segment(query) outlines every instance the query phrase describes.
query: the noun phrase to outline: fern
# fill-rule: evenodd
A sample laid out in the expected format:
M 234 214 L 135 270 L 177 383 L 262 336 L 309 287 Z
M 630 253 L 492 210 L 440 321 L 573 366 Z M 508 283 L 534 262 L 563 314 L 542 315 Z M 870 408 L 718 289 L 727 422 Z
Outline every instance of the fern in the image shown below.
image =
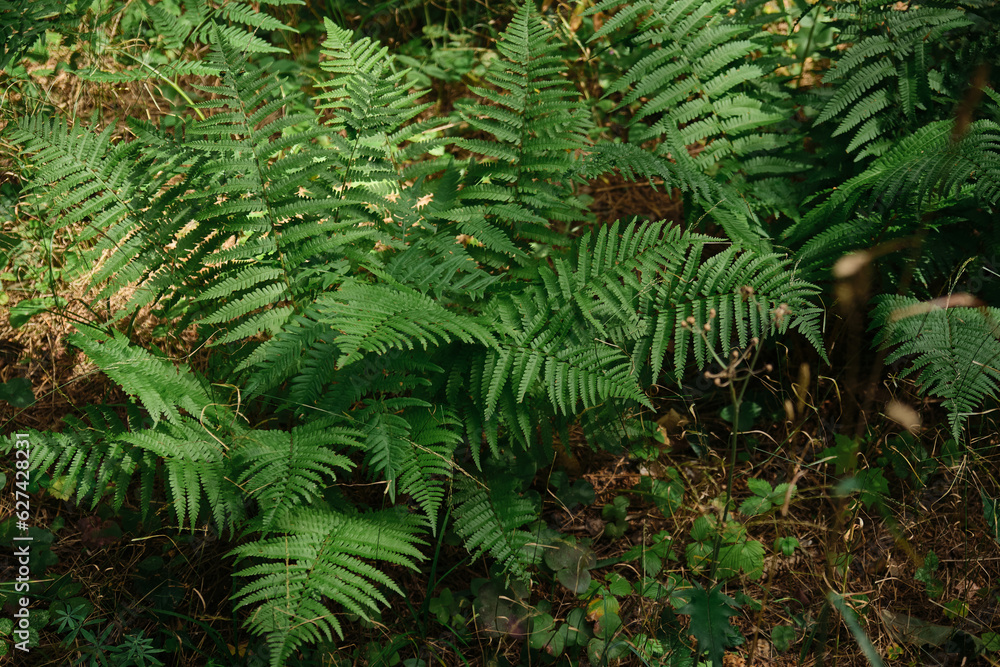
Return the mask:
M 818 349 L 822 349 L 817 322 L 820 313 L 810 301 L 818 290 L 789 270 L 789 261 L 778 255 L 732 246 L 702 262 L 707 246 L 719 242 L 711 237 L 682 233 L 661 223 L 644 227 L 613 225 L 585 235 L 568 261 L 555 263 L 560 278 L 551 282 L 550 293 L 558 293 L 558 303 L 573 307 L 602 334 L 633 341 L 632 366 L 640 368 L 650 363 L 654 378 L 662 368 L 667 348 L 673 345 L 675 370 L 681 371 L 692 356 L 701 368 L 710 362 L 707 345 L 726 357 L 732 345 L 747 346 L 751 338 L 770 337 L 793 328 L 803 333 Z M 709 328 L 704 337 L 694 332 L 708 324 Z M 693 317 L 695 326 L 684 324 Z
M 89 498 L 93 507 L 111 491 L 115 508 L 121 508 L 134 475 L 139 474 L 139 491 L 144 515 L 149 511 L 157 476 L 162 474 L 170 505 L 178 526 L 194 525 L 210 516 L 221 530 L 232 529 L 245 519 L 240 491 L 229 481 L 232 472 L 231 463 L 211 425 L 184 416 L 171 422 L 162 422 L 153 428 L 143 428 L 144 414 L 131 403 L 127 408 L 128 422 L 123 422 L 109 408 L 93 407 L 87 410 L 88 423 L 71 418 L 69 432 L 61 434 L 37 434 L 40 445 L 34 463 L 39 469 L 51 468 L 52 476 L 64 478 L 66 494 L 75 493 L 79 502 Z
M 146 4 L 143 8 L 145 16 L 156 35 L 163 39 L 166 48 L 179 50 L 192 41 L 208 44 L 214 40 L 213 30 L 221 29 L 227 42 L 248 53 L 270 53 L 287 51 L 273 46 L 255 34 L 257 31 L 294 30 L 261 10 L 260 5 L 278 6 L 304 4 L 299 0 L 266 0 L 255 5 L 241 0 L 226 0 L 222 2 L 211 4 L 202 0 L 187 0 L 170 8 L 161 4 Z
M 82 504 L 88 498 L 93 509 L 111 488 L 115 489 L 112 504 L 116 510 L 123 507 L 133 474 L 140 473 L 140 495 L 144 516 L 148 512 L 153 493 L 153 482 L 156 469 L 156 459 L 149 453 L 122 441 L 119 437 L 131 428 L 138 428 L 145 416 L 137 405 L 129 405 L 126 409 L 126 417 L 123 421 L 113 409 L 103 406 L 86 406 L 86 421 L 71 415 L 66 418 L 66 429 L 60 433 L 31 432 L 34 448 L 32 465 L 41 470 L 49 470 L 53 479 L 62 480 L 67 498 L 75 493 L 77 502 Z
M 304 642 L 332 641 L 334 635 L 343 636 L 340 622 L 321 599 L 323 595 L 353 613 L 366 618 L 388 602 L 377 586 L 403 594 L 393 581 L 368 561 L 379 561 L 412 568 L 423 558 L 417 547 L 423 543 L 415 536 L 416 524 L 404 515 L 392 512 L 353 516 L 314 505 L 309 507 L 289 510 L 280 518 L 282 535 L 260 539 L 240 546 L 232 552 L 240 563 L 259 561 L 236 572 L 236 576 L 252 579 L 236 593 L 237 608 L 252 606 L 248 624 L 256 633 L 267 633 L 272 667 L 284 665 L 294 649 Z
M 371 188 L 363 186 L 355 193 L 355 182 L 374 182 L 385 179 L 395 181 L 404 163 L 435 147 L 440 141 L 414 141 L 434 124 L 432 120 L 413 123 L 408 121 L 430 106 L 416 103 L 424 91 L 408 91 L 403 83 L 409 70 L 392 71 L 392 60 L 385 47 L 380 47 L 367 38 L 352 40 L 351 33 L 326 19 L 327 39 L 323 44 L 322 54 L 327 58 L 321 65 L 333 78 L 323 84 L 324 92 L 316 96 L 319 109 L 329 109 L 335 112 L 329 123 L 334 132 L 329 137 L 342 161 L 338 168 L 337 183 L 345 200 L 363 206 L 371 201 L 372 194 L 387 204 L 384 198 L 388 193 L 378 193 Z M 339 135 L 342 129 L 347 137 Z
M 186 417 L 175 423 L 165 424 L 157 428 L 137 431 L 123 435 L 121 440 L 162 459 L 164 483 L 169 489 L 170 505 L 179 527 L 183 528 L 186 522 L 192 527 L 202 519 L 203 501 L 207 506 L 208 512 L 220 530 L 233 529 L 244 520 L 242 497 L 230 480 L 231 465 L 224 444 L 206 423 Z
M 496 45 L 500 55 L 491 65 L 484 80 L 493 88 L 472 86 L 470 90 L 493 104 L 466 104 L 460 108 L 463 120 L 476 130 L 492 136 L 492 140 L 458 139 L 457 145 L 481 156 L 479 163 L 470 165 L 465 188 L 456 196 L 456 205 L 448 214 L 462 232 L 473 237 L 490 251 L 520 258 L 530 242 L 560 245 L 564 241 L 548 222 L 568 223 L 582 218 L 582 205 L 573 195 L 572 182 L 578 169 L 569 156 L 585 147 L 588 121 L 576 91 L 557 75 L 564 69 L 550 39 L 550 33 L 529 1 L 521 4 Z
M 344 448 L 361 449 L 362 432 L 320 419 L 288 431 L 253 431 L 244 435 L 244 441 L 235 457 L 235 466 L 241 471 L 238 482 L 258 503 L 260 510 L 257 520 L 260 531 L 267 532 L 275 530 L 277 520 L 291 507 L 307 505 L 322 495 L 323 489 L 336 481 L 337 469 L 348 471 L 354 467 L 351 459 L 335 450 Z
M 490 331 L 478 321 L 449 311 L 424 295 L 384 286 L 347 283 L 335 294 L 324 297 L 316 307 L 326 323 L 341 332 L 336 341 L 342 352 L 336 364 L 343 366 L 359 360 L 364 354 L 372 352 L 384 353 L 391 349 L 413 349 L 415 343 L 419 343 L 426 349 L 429 343 L 448 342 L 454 337 L 467 342 L 475 341 L 492 348 L 496 344 Z
M 164 359 L 158 359 L 145 350 L 129 344 L 128 339 L 116 332 L 108 339 L 104 341 L 102 331 L 84 328 L 80 333 L 71 335 L 69 341 L 80 349 L 131 396 L 137 397 L 147 411 L 155 425 L 163 417 L 174 423 L 180 423 L 182 419 L 181 408 L 190 416 L 202 417 L 213 408 L 213 401 L 204 385 L 192 374 L 183 371 L 179 373 L 172 363 Z
M 847 152 L 857 152 L 856 160 L 885 154 L 893 145 L 893 138 L 903 124 L 914 124 L 920 110 L 930 107 L 936 64 L 942 60 L 936 56 L 945 35 L 952 31 L 970 26 L 973 22 L 962 5 L 948 2 L 901 7 L 897 4 L 848 2 L 837 5 L 834 16 L 842 21 L 841 41 L 849 45 L 824 81 L 835 86 L 834 94 L 823 106 L 816 123 L 840 119 L 832 136 L 854 132 Z
M 797 330 L 823 354 L 815 286 L 800 277 L 789 258 L 771 250 L 749 186 L 792 168 L 774 158 L 782 140 L 751 125 L 781 123 L 780 96 L 764 82 L 771 60 L 750 57 L 762 45 L 742 16 L 723 17 L 717 3 L 645 3 L 621 9 L 601 36 L 640 19 L 636 43 L 663 47 L 630 67 L 616 89 L 638 106 L 630 143 L 590 145 L 591 123 L 544 22 L 530 3 L 518 7 L 478 94 L 485 102 L 460 105 L 467 128 L 495 140 L 458 137 L 454 143 L 473 158 L 427 157 L 445 144 L 439 119 L 415 120 L 426 109 L 385 47 L 328 22 L 321 66 L 330 76 L 312 100 L 285 86 L 275 65 L 259 66 L 224 21 L 270 31 L 277 23 L 239 4 L 190 1 L 179 14 L 152 4 L 147 15 L 172 47 L 211 34 L 212 50 L 205 66 L 220 74 L 216 85 L 200 87 L 199 120 L 180 120 L 172 130 L 133 121 L 131 143 L 60 122 L 25 120 L 8 134 L 31 164 L 31 207 L 47 230 L 67 232 L 95 268 L 91 284 L 101 300 L 122 291 L 126 305 L 81 329 L 70 341 L 129 396 L 123 416 L 95 407 L 62 434 L 41 435 L 37 465 L 78 480 L 74 490 L 80 501 L 112 494 L 118 508 L 135 482 L 145 507 L 163 496 L 181 527 L 207 521 L 239 533 L 236 607 L 248 610 L 248 629 L 267 636 L 273 666 L 284 664 L 300 646 L 342 635 L 340 612 L 369 617 L 399 589 L 386 572 L 389 565 L 412 567 L 422 558 L 423 539 L 455 517 L 454 528 L 474 557 L 489 556 L 517 579 L 530 580 L 538 549 L 524 527 L 537 519 L 537 500 L 508 469 L 515 451 L 529 463 L 551 460 L 553 440 L 579 422 L 597 445 L 615 448 L 629 435 L 631 411 L 653 407 L 646 391 L 668 367 L 676 377 L 754 341 Z M 588 218 L 576 183 L 614 170 L 682 188 L 724 228 L 731 240 L 682 231 L 665 223 L 617 223 L 574 237 L 572 226 Z M 142 347 L 133 326 L 144 307 L 215 351 L 204 373 Z M 992 152 L 994 126 L 979 119 L 958 152 L 978 171 L 943 182 L 937 165 L 931 191 L 971 197 Z M 366 512 L 343 477 L 356 471 L 383 486 L 390 511 Z M 469 455 L 479 471 L 462 469 Z
M 50 120 L 41 115 L 23 119 L 9 135 L 11 140 L 23 146 L 25 151 L 32 156 L 32 163 L 37 172 L 34 186 L 29 191 L 31 203 L 37 208 L 52 211 L 47 217 L 50 228 L 57 229 L 72 226 L 82 221 L 91 222 L 78 237 L 85 241 L 104 233 L 112 245 L 123 239 L 114 231 L 128 221 L 132 224 L 141 216 L 141 209 L 147 202 L 132 175 L 137 171 L 141 173 L 145 164 L 134 164 L 133 159 L 138 145 L 122 144 L 112 148 L 110 141 L 113 128 L 109 128 L 98 134 L 71 127 L 63 120 Z M 165 182 L 155 177 L 149 185 L 155 190 Z
M 352 417 L 364 426 L 366 461 L 372 477 L 386 481 L 386 495 L 395 503 L 397 489 L 412 496 L 427 516 L 428 527 L 436 534 L 438 513 L 446 494 L 444 483 L 450 479 L 452 454 L 460 438 L 453 418 L 436 421 L 429 410 L 432 406 L 418 399 L 399 397 L 382 401 L 372 401 L 362 410 L 357 411 Z
M 78 26 L 79 18 L 93 5 L 93 0 L 82 0 L 76 3 L 71 11 L 65 4 L 51 0 L 0 0 L 0 70 L 9 70 L 12 64 L 16 65 L 23 55 L 29 49 L 50 30 L 56 32 L 72 30 Z
M 790 174 L 802 168 L 801 163 L 780 155 L 787 139 L 773 130 L 788 117 L 781 107 L 781 94 L 763 83 L 773 64 L 768 57 L 771 47 L 766 35 L 738 16 L 728 17 L 722 10 L 723 0 L 675 3 L 664 0 L 645 0 L 623 6 L 615 0 L 604 0 L 588 10 L 588 14 L 620 8 L 592 37 L 594 41 L 635 26 L 632 40 L 641 55 L 607 91 L 607 95 L 622 94 L 620 107 L 637 106 L 629 123 L 629 142 L 634 145 L 653 140 L 658 141 L 657 154 L 672 161 L 675 185 L 692 193 L 733 239 L 755 244 L 769 236 L 754 215 L 753 189 L 746 182 L 775 174 Z M 705 179 L 705 175 L 719 173 L 716 179 Z
M 528 546 L 532 538 L 532 534 L 518 529 L 536 518 L 535 503 L 521 495 L 516 488 L 517 482 L 514 478 L 497 475 L 489 488 L 475 480 L 457 477 L 455 483 L 457 488 L 454 502 L 456 518 L 455 529 L 464 538 L 467 549 L 477 557 L 488 553 L 514 577 L 523 580 L 529 579 L 528 567 L 533 564 Z
M 916 374 L 916 383 L 923 392 L 942 398 L 954 436 L 958 440 L 962 426 L 972 412 L 988 398 L 996 398 L 1000 391 L 1000 309 L 960 307 L 949 303 L 951 296 L 931 302 L 922 302 L 912 297 L 896 296 L 882 296 L 872 314 L 873 326 L 880 328 L 879 341 L 881 346 L 888 349 L 887 364 L 911 357 L 910 367 L 901 376 Z
M 791 242 L 803 240 L 821 228 L 850 221 L 854 213 L 871 214 L 873 210 L 929 212 L 950 206 L 962 200 L 981 205 L 995 205 L 1000 198 L 996 175 L 1000 170 L 1000 125 L 988 118 L 972 122 L 962 139 L 954 140 L 954 122 L 942 121 L 930 123 L 903 140 L 893 149 L 873 162 L 864 172 L 840 185 L 798 223 L 787 230 L 786 235 Z

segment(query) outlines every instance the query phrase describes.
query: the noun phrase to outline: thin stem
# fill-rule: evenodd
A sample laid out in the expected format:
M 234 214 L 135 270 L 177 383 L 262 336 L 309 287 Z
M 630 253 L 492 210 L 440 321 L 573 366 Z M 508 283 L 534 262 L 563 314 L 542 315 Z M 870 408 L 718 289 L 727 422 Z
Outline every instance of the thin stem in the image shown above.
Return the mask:
M 160 79 L 166 83 L 178 93 L 190 107 L 194 109 L 200 120 L 205 120 L 205 117 L 201 110 L 194 106 L 194 101 L 172 80 L 163 74 L 156 68 L 136 57 L 124 50 L 120 50 L 119 53 L 129 58 L 138 63 L 140 67 L 147 69 Z
M 756 348 L 752 359 L 749 365 L 750 370 L 738 392 L 733 381 L 729 382 L 730 396 L 733 408 L 733 426 L 731 430 L 726 493 L 721 521 L 716 537 L 711 564 L 710 578 L 715 580 L 716 575 L 718 558 L 721 547 L 722 536 L 728 519 L 729 508 L 732 497 L 732 492 L 735 476 L 736 458 L 741 406 L 762 348 L 760 339 L 755 342 Z M 736 367 L 732 366 L 732 371 L 735 376 Z

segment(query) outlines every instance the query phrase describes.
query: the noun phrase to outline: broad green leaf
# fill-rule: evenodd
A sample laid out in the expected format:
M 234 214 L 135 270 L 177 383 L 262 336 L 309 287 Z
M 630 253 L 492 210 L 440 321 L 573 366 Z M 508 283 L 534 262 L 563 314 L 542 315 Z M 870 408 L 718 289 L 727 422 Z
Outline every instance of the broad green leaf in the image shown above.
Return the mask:
M 774 506 L 766 497 L 756 496 L 752 496 L 742 502 L 739 509 L 740 513 L 749 516 L 754 516 L 766 513 Z
M 779 625 L 772 628 L 771 635 L 771 639 L 776 649 L 780 652 L 784 652 L 788 650 L 791 644 L 796 639 L 796 632 L 794 628 L 784 625 Z
M 792 556 L 796 548 L 798 548 L 800 544 L 798 539 L 793 536 L 784 536 L 776 539 L 774 545 L 775 550 L 779 551 L 786 556 Z
M 747 485 L 750 491 L 757 496 L 767 498 L 772 492 L 772 487 L 767 481 L 759 479 L 752 478 L 747 480 Z
M 721 584 L 707 590 L 696 583 L 694 587 L 685 591 L 681 594 L 688 602 L 676 611 L 690 616 L 690 631 L 698 641 L 698 655 L 707 653 L 714 665 L 722 665 L 725 649 L 742 643 L 743 637 L 736 628 L 732 626 L 729 619 L 737 614 L 737 603 L 730 597 L 721 592 Z
M 27 408 L 34 404 L 35 398 L 32 389 L 32 384 L 28 379 L 22 378 L 14 378 L 4 383 L 0 384 L 0 400 L 5 401 L 15 408 Z
M 22 300 L 10 309 L 9 314 L 9 320 L 12 328 L 17 329 L 24 325 L 34 316 L 48 310 L 56 305 L 56 300 L 52 297 L 42 297 L 40 298 Z M 60 300 L 62 304 L 65 301 Z

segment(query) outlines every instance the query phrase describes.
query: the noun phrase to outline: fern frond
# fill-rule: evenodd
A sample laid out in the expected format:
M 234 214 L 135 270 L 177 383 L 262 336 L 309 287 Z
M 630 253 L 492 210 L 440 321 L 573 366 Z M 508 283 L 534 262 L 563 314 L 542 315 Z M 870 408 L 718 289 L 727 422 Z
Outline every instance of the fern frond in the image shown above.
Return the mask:
M 387 262 L 386 270 L 396 281 L 425 293 L 432 293 L 437 300 L 457 300 L 462 299 L 481 300 L 490 288 L 500 280 L 500 276 L 492 275 L 483 270 L 456 240 L 452 234 L 445 233 L 422 238 L 412 244 L 403 252 L 396 255 Z
M 963 423 L 986 399 L 1000 397 L 1000 309 L 961 307 L 949 304 L 951 297 L 944 297 L 927 303 L 911 297 L 886 295 L 880 297 L 872 314 L 873 328 L 878 327 L 880 345 L 890 350 L 885 362 L 890 364 L 912 356 L 910 367 L 903 373 L 903 377 L 915 374 L 918 387 L 926 394 L 941 397 L 948 413 L 953 436 L 958 440 Z
M 876 208 L 882 211 L 904 209 L 924 213 L 950 203 L 951 198 L 959 196 L 973 196 L 982 204 L 994 206 L 1000 199 L 1000 191 L 995 176 L 1000 173 L 1000 123 L 983 118 L 970 124 L 965 135 L 955 141 L 955 124 L 951 121 L 937 121 L 926 125 L 899 142 L 895 148 L 873 162 L 864 172 L 840 185 L 821 203 L 813 207 L 800 222 L 786 230 L 787 239 L 793 243 L 802 241 L 820 229 L 843 223 L 856 211 L 865 214 Z
M 418 529 L 412 518 L 393 512 L 347 515 L 315 504 L 307 508 L 291 508 L 279 523 L 283 535 L 259 539 L 240 546 L 231 552 L 242 566 L 248 560 L 257 562 L 237 571 L 234 575 L 250 579 L 235 595 L 236 609 L 252 606 L 248 625 L 255 634 L 267 634 L 271 667 L 282 667 L 296 647 L 306 642 L 332 641 L 334 636 L 343 637 L 340 622 L 324 601 L 324 597 L 350 612 L 367 618 L 388 602 L 379 587 L 404 595 L 395 582 L 369 562 L 382 562 L 416 569 L 416 561 L 424 559 L 417 547 L 424 544 L 415 534 Z
M 155 424 L 164 418 L 173 423 L 181 422 L 181 410 L 197 418 L 213 409 L 213 401 L 204 383 L 187 368 L 179 369 L 168 360 L 156 357 L 147 351 L 131 344 L 125 336 L 117 332 L 110 334 L 88 327 L 80 327 L 79 333 L 69 335 L 69 342 L 80 349 L 106 374 L 117 383 L 131 396 L 135 396 L 146 409 Z
M 0 70 L 8 69 L 11 64 L 16 64 L 27 50 L 31 48 L 40 37 L 44 36 L 47 30 L 59 31 L 66 28 L 73 28 L 94 0 L 84 0 L 74 6 L 75 14 L 70 12 L 66 4 L 55 0 L 0 0 Z
M 132 224 L 143 216 L 141 210 L 147 202 L 142 196 L 142 187 L 132 174 L 144 172 L 149 163 L 142 161 L 136 164 L 135 154 L 138 146 L 123 143 L 113 148 L 110 140 L 113 127 L 109 126 L 104 132 L 97 134 L 39 114 L 21 120 L 9 136 L 11 141 L 20 145 L 30 154 L 35 173 L 29 191 L 32 196 L 28 201 L 46 210 L 47 222 L 52 229 L 68 227 L 82 221 L 90 223 L 81 235 L 83 241 L 102 234 L 110 244 L 120 243 L 126 235 L 114 233 L 127 221 Z M 156 186 L 164 182 L 155 177 L 150 185 Z
M 575 414 L 580 403 L 587 408 L 613 398 L 629 399 L 648 405 L 648 399 L 637 387 L 630 358 L 611 345 L 597 341 L 575 342 L 565 329 L 570 322 L 549 311 L 549 300 L 544 290 L 537 289 L 520 295 L 515 302 L 497 304 L 501 320 L 505 320 L 504 335 L 498 350 L 488 352 L 483 358 L 482 396 L 485 419 L 490 419 L 502 395 L 509 391 L 519 404 L 537 384 L 542 387 L 550 403 L 564 414 Z
M 460 229 L 497 253 L 518 256 L 511 246 L 522 249 L 529 243 L 561 244 L 561 235 L 552 232 L 548 221 L 568 222 L 581 219 L 583 206 L 573 194 L 572 181 L 581 168 L 571 154 L 584 148 L 589 121 L 579 101 L 579 95 L 559 73 L 565 70 L 550 39 L 551 32 L 538 15 L 531 0 L 522 3 L 496 45 L 501 56 L 490 64 L 485 79 L 492 88 L 471 87 L 472 91 L 493 104 L 463 104 L 459 109 L 463 120 L 475 129 L 493 136 L 493 141 L 460 139 L 455 143 L 480 156 L 479 163 L 470 166 L 466 186 L 456 197 L 461 204 L 449 217 L 460 224 Z
M 496 347 L 496 342 L 492 334 L 485 326 L 475 319 L 449 311 L 425 295 L 383 285 L 352 282 L 346 284 L 336 293 L 325 295 L 317 303 L 316 309 L 330 327 L 340 332 L 336 342 L 341 351 L 337 364 L 342 367 L 359 360 L 369 352 L 385 353 L 391 349 L 414 349 L 414 343 L 418 343 L 424 348 L 457 339 L 466 342 L 476 342 L 489 347 Z
M 700 368 L 710 362 L 708 345 L 724 358 L 732 345 L 747 346 L 751 337 L 766 338 L 796 328 L 822 353 L 823 348 L 817 320 L 821 311 L 811 302 L 820 290 L 791 271 L 789 260 L 779 255 L 734 245 L 703 261 L 705 248 L 718 240 L 706 236 L 680 232 L 664 223 L 645 226 L 615 224 L 582 237 L 569 261 L 556 263 L 560 283 L 548 291 L 559 296 L 559 303 L 570 304 L 603 336 L 613 332 L 634 344 L 631 365 L 640 369 L 651 363 L 654 378 L 660 373 L 668 346 L 673 346 L 675 371 L 680 372 L 693 354 Z M 706 324 L 710 326 L 704 337 L 699 333 Z M 695 325 L 684 324 L 693 318 Z
M 431 120 L 412 124 L 410 120 L 431 105 L 415 103 L 424 91 L 409 91 L 404 84 L 408 69 L 394 71 L 387 48 L 381 47 L 369 38 L 353 39 L 351 32 L 326 19 L 327 39 L 323 44 L 321 67 L 332 75 L 332 80 L 322 85 L 324 92 L 315 97 L 319 108 L 334 112 L 328 123 L 334 131 L 331 137 L 341 161 L 338 170 L 340 185 L 345 188 L 357 181 L 396 180 L 401 169 L 403 146 L 434 126 Z M 429 150 L 440 142 L 414 142 L 423 151 Z M 339 133 L 342 129 L 347 136 L 342 138 Z
M 767 74 L 771 45 L 753 26 L 743 23 L 738 16 L 728 17 L 724 9 L 725 0 L 706 0 L 702 2 L 673 2 L 669 0 L 645 0 L 622 7 L 620 2 L 605 0 L 590 8 L 587 13 L 618 11 L 590 38 L 597 41 L 634 25 L 637 32 L 632 39 L 646 54 L 633 63 L 605 94 L 624 93 L 620 107 L 637 106 L 630 122 L 629 141 L 635 145 L 651 140 L 667 139 L 656 151 L 674 160 L 682 189 L 698 192 L 695 186 L 701 174 L 719 172 L 722 184 L 753 178 L 756 174 L 748 158 L 769 154 L 786 143 L 779 134 L 771 133 L 769 144 L 740 141 L 748 136 L 759 135 L 787 118 L 787 113 L 778 106 L 781 97 L 762 83 Z M 710 210 L 721 198 L 715 186 L 704 200 L 705 207 Z M 752 187 L 740 188 L 752 197 Z M 788 167 L 787 174 L 797 170 L 798 165 Z M 693 147 L 699 147 L 695 156 L 688 154 Z
M 453 500 L 455 517 L 455 529 L 464 539 L 466 549 L 476 558 L 488 553 L 513 576 L 524 581 L 529 579 L 528 569 L 533 563 L 526 548 L 532 539 L 530 534 L 518 529 L 537 518 L 537 510 L 534 502 L 522 495 L 517 488 L 517 481 L 515 477 L 497 475 L 488 488 L 462 476 L 455 477 L 456 492 Z
M 834 12 L 842 31 L 839 40 L 848 46 L 824 79 L 825 83 L 834 84 L 834 94 L 824 105 L 815 123 L 839 119 L 833 136 L 856 131 L 847 149 L 849 153 L 857 152 L 856 161 L 871 155 L 880 156 L 893 147 L 892 138 L 902 127 L 916 123 L 918 110 L 931 105 L 931 80 L 943 59 L 932 57 L 934 50 L 943 47 L 939 44 L 946 32 L 974 25 L 965 7 L 956 3 L 947 2 L 916 6 L 904 6 L 883 2 L 866 3 L 846 2 L 838 5 Z M 903 112 L 901 119 L 896 112 L 900 107 Z
M 435 418 L 427 402 L 413 398 L 398 397 L 379 401 L 369 401 L 366 407 L 353 413 L 351 417 L 364 427 L 366 463 L 373 478 L 387 482 L 386 493 L 394 503 L 397 491 L 410 495 L 426 514 L 428 527 L 436 534 L 438 513 L 446 494 L 445 483 L 451 478 L 452 454 L 460 439 L 460 433 L 455 429 L 455 418 L 442 409 L 444 418 Z
M 178 526 L 182 528 L 187 520 L 193 528 L 201 518 L 203 501 L 220 530 L 232 529 L 244 519 L 243 495 L 231 481 L 232 467 L 223 442 L 213 432 L 213 425 L 184 416 L 180 421 L 160 424 L 157 428 L 131 432 L 121 436 L 121 440 L 161 458 L 166 478 L 165 483 Z
M 126 417 L 124 421 L 110 407 L 93 405 L 85 407 L 87 422 L 70 415 L 66 419 L 66 429 L 59 433 L 30 432 L 33 444 L 31 462 L 32 468 L 39 471 L 48 471 L 52 478 L 60 480 L 67 495 L 75 493 L 77 502 L 81 504 L 89 498 L 91 509 L 113 488 L 113 506 L 116 510 L 122 507 L 134 475 L 140 473 L 140 494 L 144 516 L 149 509 L 153 491 L 153 479 L 157 465 L 157 457 L 120 439 L 132 428 L 137 428 L 144 416 L 138 406 L 130 404 L 126 406 Z
M 276 521 L 292 507 L 305 506 L 321 495 L 323 488 L 335 482 L 337 470 L 350 471 L 354 466 L 348 457 L 336 452 L 345 448 L 361 449 L 362 432 L 331 423 L 329 419 L 317 419 L 288 432 L 255 430 L 242 434 L 234 464 L 240 471 L 239 484 L 249 496 L 257 500 L 260 512 L 256 520 L 261 532 L 268 533 L 277 527 Z

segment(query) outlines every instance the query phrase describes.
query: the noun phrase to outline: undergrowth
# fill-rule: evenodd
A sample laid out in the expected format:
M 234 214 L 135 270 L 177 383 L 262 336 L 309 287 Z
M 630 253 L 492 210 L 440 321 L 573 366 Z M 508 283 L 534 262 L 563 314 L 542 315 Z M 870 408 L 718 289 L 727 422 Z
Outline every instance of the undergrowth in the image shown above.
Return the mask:
M 1000 311 L 994 282 L 1000 181 L 1000 94 L 995 89 L 997 9 L 988 3 L 747 3 L 607 0 L 570 6 L 517 4 L 489 19 L 493 39 L 474 38 L 460 10 L 423 7 L 425 43 L 352 30 L 353 8 L 199 2 L 53 5 L 0 1 L 0 74 L 6 85 L 2 198 L 5 301 L 11 332 L 61 320 L 62 359 L 84 359 L 103 391 L 66 403 L 42 429 L 28 418 L 46 396 L 67 395 L 56 382 L 41 396 L 15 364 L 4 365 L 11 486 L 25 498 L 46 495 L 95 518 L 78 525 L 91 551 L 169 534 L 172 545 L 133 564 L 139 598 L 157 596 L 125 621 L 90 599 L 57 564 L 58 527 L 34 527 L 32 634 L 11 623 L 4 646 L 68 664 L 162 664 L 168 654 L 192 664 L 489 664 L 569 659 L 574 664 L 729 664 L 727 654 L 791 651 L 823 660 L 844 627 L 857 656 L 871 664 L 928 651 L 988 660 L 997 651 L 995 558 L 985 579 L 960 589 L 938 577 L 939 555 L 915 553 L 903 537 L 909 511 L 940 478 L 953 476 L 967 509 L 963 524 L 999 542 L 995 441 L 988 426 L 1000 387 Z M 888 608 L 854 585 L 852 533 L 867 515 L 901 545 L 915 577 L 953 622 L 934 624 Z M 50 107 L 38 83 L 44 75 L 109 86 L 152 85 L 170 111 L 111 120 L 97 107 L 89 120 Z M 614 179 L 672 192 L 683 202 L 683 222 L 637 218 L 597 224 L 592 185 Z M 225 569 L 212 591 L 230 628 L 181 605 L 184 575 L 207 558 L 202 534 Z M 771 594 L 776 576 L 804 554 L 820 558 L 823 573 L 798 600 Z M 595 491 L 593 469 L 612 458 L 629 468 L 629 485 Z M 78 39 L 71 58 L 40 75 L 32 63 Z M 0 533 L 11 549 L 26 532 L 15 513 Z M 390 15 L 359 6 L 362 22 L 387 28 Z M 116 31 L 145 35 L 155 49 L 115 40 Z M 353 640 L 374 628 L 383 633 L 364 645 Z M 19 605 L 14 576 L 5 603 Z M 765 612 L 787 620 L 760 625 Z

